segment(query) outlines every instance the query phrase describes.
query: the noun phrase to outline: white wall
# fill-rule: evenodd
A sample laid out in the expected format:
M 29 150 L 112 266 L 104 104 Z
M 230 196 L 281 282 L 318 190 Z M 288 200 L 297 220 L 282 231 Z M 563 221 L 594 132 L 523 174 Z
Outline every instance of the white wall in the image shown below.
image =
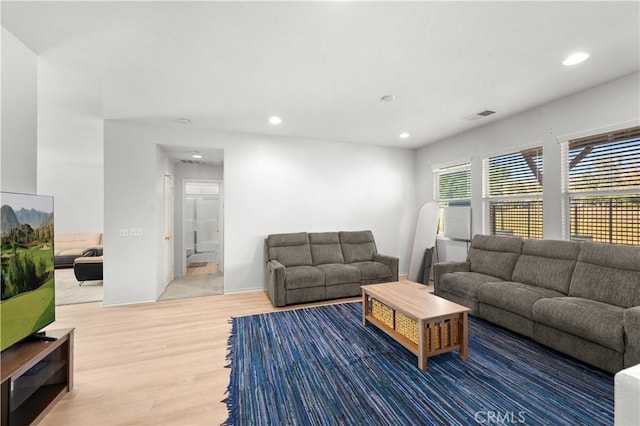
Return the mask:
M 175 274 L 176 277 L 185 275 L 186 257 L 183 247 L 184 238 L 183 231 L 183 222 L 182 218 L 183 210 L 182 202 L 184 185 L 184 180 L 214 180 L 223 181 L 224 177 L 224 170 L 222 165 L 190 164 L 180 163 L 175 163 L 175 185 L 174 222 L 174 233 L 175 239 L 174 252 Z
M 482 173 L 481 160 L 488 155 L 505 152 L 529 145 L 543 145 L 544 165 L 544 239 L 562 239 L 561 154 L 559 140 L 573 134 L 588 132 L 598 133 L 602 129 L 623 124 L 637 125 L 640 114 L 640 74 L 637 73 L 608 83 L 555 101 L 517 115 L 500 120 L 466 133 L 442 140 L 419 149 L 417 156 L 417 197 L 419 201 L 433 200 L 433 169 L 440 165 L 468 159 L 472 160 L 472 230 L 473 234 L 482 232 Z M 466 256 L 465 244 L 443 244 L 439 243 L 441 260 L 459 260 Z
M 410 150 L 331 142 L 310 141 L 224 133 L 184 126 L 138 124 L 119 121 L 105 121 L 105 251 L 109 253 L 109 262 L 105 262 L 104 280 L 105 284 L 104 305 L 110 305 L 155 300 L 158 295 L 158 249 L 162 243 L 162 235 L 158 231 L 158 216 L 157 177 L 156 144 L 179 143 L 185 146 L 223 148 L 225 153 L 224 173 L 225 191 L 225 292 L 238 292 L 263 288 L 263 239 L 270 233 L 306 231 L 373 230 L 380 253 L 400 256 L 400 272 L 407 272 L 409 234 L 415 214 L 414 151 Z M 145 235 L 137 238 L 118 238 L 118 228 L 144 227 Z
M 2 65 L 1 86 L 2 110 L 1 114 L 0 185 L 0 189 L 7 192 L 38 193 L 46 195 L 53 195 L 37 185 L 37 56 L 11 33 L 2 27 L 1 44 L 1 61 Z M 57 208 L 56 202 L 56 227 L 58 223 Z
M 2 27 L 2 140 L 0 154 L 1 172 L 0 187 L 4 191 L 35 193 L 55 196 L 56 232 L 103 232 L 103 127 L 101 102 L 98 95 L 101 89 L 95 78 L 88 76 L 71 61 L 66 66 L 52 65 L 47 59 L 48 55 L 61 53 L 54 51 L 38 56 Z
M 104 305 L 155 300 L 157 296 L 157 261 L 158 246 L 162 243 L 162 235 L 156 235 L 157 210 L 162 209 L 162 205 L 157 205 L 157 198 L 158 175 L 163 169 L 157 169 L 156 146 L 151 143 L 139 143 L 135 138 L 125 139 L 111 130 L 105 124 L 105 141 L 110 140 L 105 146 L 104 215 L 104 249 L 107 260 L 104 265 Z M 143 236 L 122 238 L 118 237 L 120 229 L 143 227 Z
M 49 55 L 58 55 L 62 53 L 54 50 L 38 57 L 38 172 L 37 179 L 39 192 L 54 196 L 56 205 L 56 233 L 79 232 L 102 232 L 104 204 L 103 197 L 103 133 L 102 104 L 99 96 L 101 88 L 100 81 L 77 67 L 72 59 L 64 65 L 60 65 L 61 61 L 53 63 L 48 60 Z

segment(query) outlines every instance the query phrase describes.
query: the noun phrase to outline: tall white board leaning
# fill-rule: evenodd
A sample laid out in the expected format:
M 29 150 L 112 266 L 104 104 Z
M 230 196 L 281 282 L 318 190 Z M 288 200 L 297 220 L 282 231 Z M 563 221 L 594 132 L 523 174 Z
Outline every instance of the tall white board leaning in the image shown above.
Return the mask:
M 408 280 L 419 282 L 422 276 L 424 267 L 424 258 L 425 250 L 435 247 L 436 241 L 440 206 L 435 202 L 426 202 L 420 208 L 417 215 L 414 235 L 412 245 L 412 250 L 409 265 Z

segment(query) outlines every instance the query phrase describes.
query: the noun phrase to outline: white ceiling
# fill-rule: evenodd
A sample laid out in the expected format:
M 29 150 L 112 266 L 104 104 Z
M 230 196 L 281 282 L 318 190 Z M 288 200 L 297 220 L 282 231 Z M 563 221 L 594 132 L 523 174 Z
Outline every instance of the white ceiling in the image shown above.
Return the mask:
M 188 117 L 194 126 L 208 126 L 223 130 L 415 148 L 640 70 L 640 2 L 189 2 L 2 2 L 2 25 L 45 60 L 74 67 L 100 80 L 98 94 L 86 94 L 101 97 L 104 118 L 170 120 Z M 591 54 L 589 61 L 568 69 L 560 62 L 574 50 L 585 50 Z M 493 116 L 470 122 L 462 118 L 486 109 L 497 111 Z M 276 128 L 266 122 L 273 113 L 282 117 L 283 123 Z M 395 103 L 380 102 L 381 95 L 397 95 Z M 411 138 L 399 140 L 400 132 L 410 132 Z
M 221 166 L 224 162 L 224 150 L 220 149 L 203 147 L 189 147 L 173 145 L 167 145 L 161 144 L 160 146 L 163 151 L 171 158 L 173 162 L 190 162 L 198 164 Z M 197 159 L 192 157 L 193 154 L 198 154 L 202 155 L 202 159 Z

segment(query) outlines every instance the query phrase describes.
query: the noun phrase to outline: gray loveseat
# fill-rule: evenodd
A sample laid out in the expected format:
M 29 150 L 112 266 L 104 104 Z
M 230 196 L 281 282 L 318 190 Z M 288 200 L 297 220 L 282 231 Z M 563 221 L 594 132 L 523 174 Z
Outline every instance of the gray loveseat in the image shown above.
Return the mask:
M 361 294 L 360 286 L 364 284 L 397 281 L 399 258 L 378 254 L 372 231 L 353 232 L 295 233 L 269 235 L 265 240 L 266 272 L 266 284 L 269 296 L 274 306 L 280 306 L 336 298 L 356 296 Z
M 600 243 L 523 239 L 515 237 L 475 235 L 466 262 L 444 262 L 434 265 L 434 287 L 437 295 L 468 307 L 474 315 L 531 338 L 545 345 L 612 373 L 640 363 L 640 247 Z

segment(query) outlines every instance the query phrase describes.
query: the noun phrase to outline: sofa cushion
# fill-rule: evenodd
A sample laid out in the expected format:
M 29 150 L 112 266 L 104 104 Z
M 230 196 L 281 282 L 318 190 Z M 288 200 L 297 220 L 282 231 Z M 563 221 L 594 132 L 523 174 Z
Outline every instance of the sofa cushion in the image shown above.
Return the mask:
M 348 283 L 359 283 L 361 277 L 360 270 L 356 267 L 339 263 L 337 264 L 328 264 L 318 265 L 317 268 L 321 270 L 325 275 L 325 282 L 327 286 Z
M 533 320 L 532 311 L 534 303 L 543 298 L 556 297 L 563 297 L 565 294 L 533 285 L 516 282 L 487 282 L 479 288 L 477 297 L 479 302 L 499 308 Z
M 86 264 L 99 263 L 103 263 L 103 256 L 92 256 L 88 257 L 79 257 L 74 260 L 74 264 Z
M 102 246 L 102 233 L 56 233 L 54 236 L 54 256 L 62 256 L 81 255 L 86 248 Z
M 309 239 L 311 246 L 311 253 L 314 266 L 315 265 L 344 263 L 344 260 L 340 243 L 338 232 L 328 232 L 326 233 L 309 233 Z
M 569 296 L 591 299 L 625 308 L 640 305 L 640 247 L 634 246 L 587 242 L 583 242 L 570 285 Z
M 513 270 L 517 260 L 520 255 L 523 243 L 523 239 L 518 237 L 507 237 L 491 235 L 482 235 L 478 234 L 473 238 L 468 257 L 470 264 L 470 271 L 497 277 L 503 280 L 511 280 Z
M 55 255 L 56 256 L 70 256 L 81 257 L 84 252 L 86 248 L 70 248 L 68 249 L 60 250 L 56 250 Z
M 277 234 L 269 235 L 267 238 L 269 260 L 277 260 L 286 267 L 299 266 L 312 266 L 312 260 L 308 235 L 305 231 L 300 233 Z
M 355 262 L 350 265 L 360 270 L 360 277 L 362 281 L 370 280 L 374 280 L 391 279 L 392 275 L 391 269 L 388 266 L 378 262 L 370 262 L 368 261 L 364 262 Z
M 312 287 L 300 289 L 291 289 L 286 291 L 285 298 L 285 305 L 297 304 L 311 302 L 326 299 L 326 286 L 318 286 L 316 287 Z
M 502 281 L 500 278 L 475 272 L 455 272 L 442 275 L 439 285 L 439 291 L 441 290 L 455 295 L 477 301 L 477 295 L 479 287 L 485 283 L 489 282 Z
M 580 250 L 580 243 L 568 241 L 542 240 L 529 239 L 524 241 L 521 254 L 516 263 L 512 276 L 513 281 L 529 284 L 560 292 L 567 296 L 569 290 L 571 279 Z
M 549 298 L 538 300 L 533 306 L 533 319 L 537 322 L 609 348 L 621 353 L 625 352 L 623 319 L 624 309 L 616 306 L 588 299 L 572 297 L 561 297 L 557 298 Z
M 373 261 L 373 254 L 377 252 L 375 243 L 372 232 L 367 230 L 368 231 L 347 232 L 343 231 L 339 232 L 339 237 L 344 258 L 345 263 L 349 263 L 369 261 Z
M 288 289 L 297 289 L 321 286 L 324 286 L 325 282 L 325 275 L 322 271 L 315 267 L 309 266 L 295 266 L 293 267 L 287 267 L 285 278 L 285 287 Z

